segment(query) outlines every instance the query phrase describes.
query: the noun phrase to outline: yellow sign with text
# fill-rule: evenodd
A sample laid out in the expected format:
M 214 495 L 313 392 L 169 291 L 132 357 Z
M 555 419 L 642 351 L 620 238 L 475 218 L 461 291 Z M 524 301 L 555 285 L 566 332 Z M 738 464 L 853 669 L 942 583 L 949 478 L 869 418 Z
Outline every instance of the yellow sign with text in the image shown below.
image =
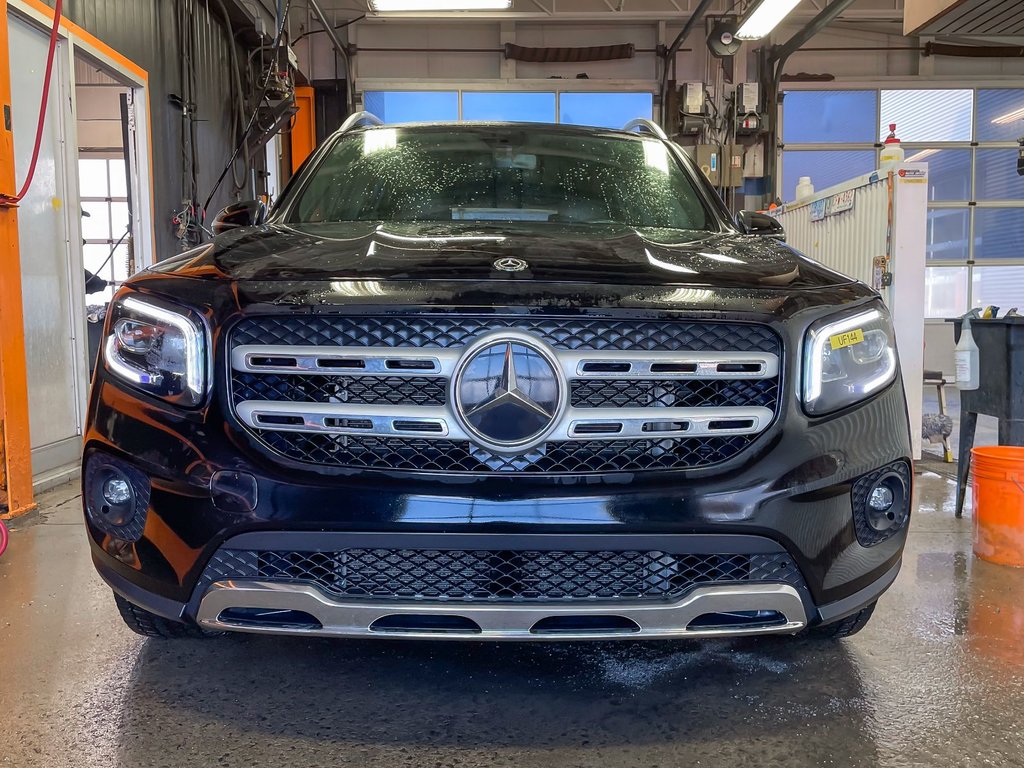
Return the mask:
M 850 331 L 830 336 L 829 340 L 833 350 L 844 348 L 860 343 L 864 341 L 864 334 L 862 329 L 855 329 Z

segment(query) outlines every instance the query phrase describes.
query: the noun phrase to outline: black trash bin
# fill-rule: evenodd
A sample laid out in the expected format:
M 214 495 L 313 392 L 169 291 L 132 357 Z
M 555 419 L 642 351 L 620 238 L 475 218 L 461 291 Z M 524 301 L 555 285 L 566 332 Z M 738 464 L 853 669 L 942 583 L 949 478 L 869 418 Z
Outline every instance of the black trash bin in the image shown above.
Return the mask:
M 979 349 L 980 380 L 978 390 L 960 390 L 960 413 L 958 481 L 956 516 L 961 517 L 970 467 L 970 452 L 974 442 L 978 414 L 993 416 L 999 420 L 998 441 L 1000 445 L 1024 446 L 1024 316 L 994 319 L 972 319 L 970 325 L 972 334 Z M 953 319 L 955 342 L 959 342 L 962 328 L 962 319 Z

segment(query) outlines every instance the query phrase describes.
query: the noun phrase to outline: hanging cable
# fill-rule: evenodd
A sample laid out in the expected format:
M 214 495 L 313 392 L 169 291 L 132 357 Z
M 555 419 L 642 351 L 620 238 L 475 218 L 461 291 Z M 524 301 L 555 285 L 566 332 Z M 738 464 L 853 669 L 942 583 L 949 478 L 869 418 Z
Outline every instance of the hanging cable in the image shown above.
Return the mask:
M 217 0 L 223 17 L 228 36 L 228 42 L 232 73 L 232 82 L 234 93 L 232 112 L 232 119 L 235 124 L 235 136 L 238 136 L 243 128 L 244 114 L 244 99 L 239 62 L 231 20 L 223 0 Z M 236 193 L 243 191 L 248 183 L 249 163 L 247 158 L 243 158 L 241 181 L 238 176 L 236 169 L 237 163 L 232 164 L 231 169 L 233 185 Z
M 50 37 L 39 112 L 33 149 L 27 175 L 19 192 L 13 196 L 5 194 L 0 194 L 0 207 L 14 207 L 25 197 L 32 183 L 37 165 L 41 144 L 46 114 L 46 109 L 52 77 L 52 70 L 59 33 L 59 29 L 62 10 L 62 0 L 56 0 Z
M 263 74 L 263 81 L 262 88 L 251 115 L 233 152 L 206 199 L 199 212 L 201 223 L 205 221 L 206 212 L 224 179 L 232 167 L 243 148 L 257 120 L 260 108 L 265 100 L 271 79 L 269 71 Z M 291 0 L 286 0 L 272 46 L 276 56 L 283 36 L 288 14 L 291 4 Z
M 299 35 L 291 42 L 293 46 L 303 39 L 309 36 L 320 33 L 324 33 L 328 30 L 325 26 L 317 29 L 307 30 Z M 332 27 L 333 30 L 338 30 L 343 29 L 353 24 L 366 18 L 367 14 L 363 13 L 357 17 Z

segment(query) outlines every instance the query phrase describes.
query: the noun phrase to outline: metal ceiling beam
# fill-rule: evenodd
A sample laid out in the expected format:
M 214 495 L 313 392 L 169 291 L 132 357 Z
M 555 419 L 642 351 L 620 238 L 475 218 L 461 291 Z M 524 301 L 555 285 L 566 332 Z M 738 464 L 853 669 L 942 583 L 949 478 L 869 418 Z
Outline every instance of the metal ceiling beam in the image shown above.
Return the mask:
M 789 57 L 835 20 L 851 6 L 855 0 L 834 0 L 827 7 L 820 12 L 806 25 L 789 39 L 784 45 L 774 47 L 769 60 L 780 62 L 779 67 L 783 66 Z

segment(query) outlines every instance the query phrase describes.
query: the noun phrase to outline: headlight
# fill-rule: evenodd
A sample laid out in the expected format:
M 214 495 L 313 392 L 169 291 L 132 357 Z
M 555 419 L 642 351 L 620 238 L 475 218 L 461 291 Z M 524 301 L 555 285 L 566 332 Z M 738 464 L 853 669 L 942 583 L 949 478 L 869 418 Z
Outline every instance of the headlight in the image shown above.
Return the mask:
M 206 334 L 201 319 L 189 310 L 149 298 L 130 295 L 115 302 L 112 311 L 110 333 L 104 344 L 104 359 L 109 371 L 136 387 L 153 395 L 187 406 L 198 406 L 205 396 L 207 379 Z
M 897 359 L 894 333 L 888 313 L 881 309 L 873 309 L 852 316 L 821 321 L 810 328 L 805 339 L 803 371 L 803 399 L 806 411 L 812 415 L 820 415 L 838 410 L 860 401 L 890 384 L 896 377 Z

